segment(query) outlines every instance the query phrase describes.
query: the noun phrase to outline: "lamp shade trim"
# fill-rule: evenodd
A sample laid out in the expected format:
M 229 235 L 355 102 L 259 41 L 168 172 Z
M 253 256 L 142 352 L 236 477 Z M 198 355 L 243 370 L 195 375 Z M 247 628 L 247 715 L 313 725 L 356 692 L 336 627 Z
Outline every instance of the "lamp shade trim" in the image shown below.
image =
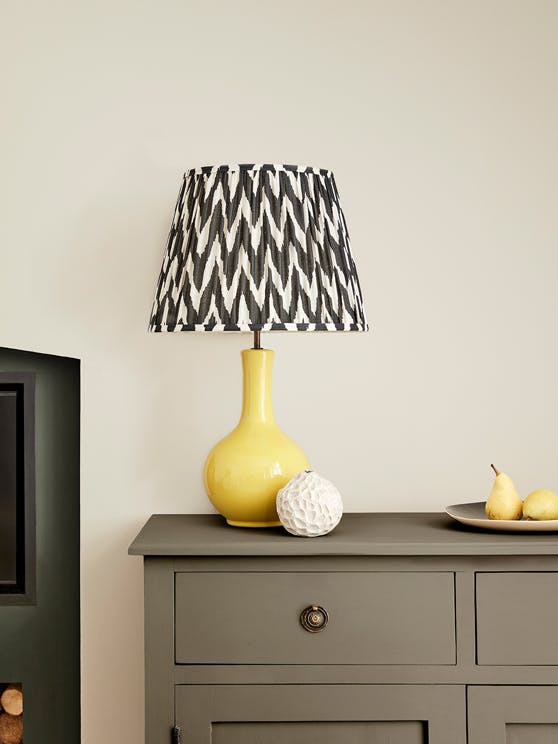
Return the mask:
M 364 331 L 368 329 L 356 267 L 351 253 L 349 237 L 333 174 L 327 170 L 294 166 L 248 165 L 214 166 L 186 171 L 179 194 L 158 283 L 149 326 L 151 331 Z
M 250 172 L 261 171 L 285 172 L 302 173 L 309 173 L 320 174 L 331 177 L 333 173 L 327 169 L 316 168 L 311 166 L 305 166 L 282 164 L 220 164 L 222 165 L 205 166 L 189 169 L 185 172 L 184 177 L 190 177 L 196 175 L 211 175 L 217 172 L 226 173 L 232 173 L 240 171 Z
M 296 323 L 286 324 L 269 323 L 258 326 L 257 324 L 233 325 L 227 326 L 223 324 L 191 325 L 184 325 L 176 324 L 168 326 L 150 326 L 151 332 L 179 332 L 183 331 L 202 332 L 246 332 L 261 331 L 265 332 L 272 331 L 311 331 L 315 332 L 348 331 L 359 331 L 368 330 L 356 325 L 328 324 L 310 324 L 306 323 L 294 324 Z

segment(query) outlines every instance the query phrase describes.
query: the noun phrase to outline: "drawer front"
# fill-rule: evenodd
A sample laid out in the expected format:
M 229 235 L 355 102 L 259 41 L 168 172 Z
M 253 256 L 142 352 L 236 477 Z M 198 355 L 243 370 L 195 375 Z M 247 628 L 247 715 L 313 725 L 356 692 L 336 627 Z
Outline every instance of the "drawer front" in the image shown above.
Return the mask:
M 482 665 L 558 665 L 558 572 L 526 572 L 488 573 L 476 574 L 477 638 L 477 664 Z
M 185 573 L 175 574 L 175 654 L 177 663 L 266 664 L 420 664 L 455 665 L 454 574 L 449 572 L 388 572 L 242 573 Z M 320 632 L 307 632 L 300 622 L 301 611 L 313 604 L 324 608 L 328 615 L 328 624 Z

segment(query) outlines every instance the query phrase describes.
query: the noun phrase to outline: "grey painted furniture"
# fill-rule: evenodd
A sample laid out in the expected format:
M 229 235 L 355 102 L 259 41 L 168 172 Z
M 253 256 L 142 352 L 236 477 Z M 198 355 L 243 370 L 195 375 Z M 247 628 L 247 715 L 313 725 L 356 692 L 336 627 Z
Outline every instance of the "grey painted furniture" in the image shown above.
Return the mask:
M 227 527 L 221 517 L 210 515 L 158 515 L 151 517 L 129 549 L 131 554 L 145 556 L 146 744 L 169 744 L 173 739 L 188 744 L 463 744 L 545 744 L 558 739 L 558 535 L 469 531 L 440 514 L 380 514 L 347 514 L 333 534 L 317 539 L 294 538 L 280 529 L 252 530 Z M 308 608 L 305 629 L 300 616 Z
M 22 682 L 24 697 L 24 739 L 27 744 L 76 744 L 80 739 L 80 381 L 80 360 L 32 352 L 0 348 L 0 367 L 3 379 L 24 379 L 35 376 L 35 456 L 36 557 L 36 566 L 34 586 L 26 585 L 26 595 L 0 596 L 0 682 Z

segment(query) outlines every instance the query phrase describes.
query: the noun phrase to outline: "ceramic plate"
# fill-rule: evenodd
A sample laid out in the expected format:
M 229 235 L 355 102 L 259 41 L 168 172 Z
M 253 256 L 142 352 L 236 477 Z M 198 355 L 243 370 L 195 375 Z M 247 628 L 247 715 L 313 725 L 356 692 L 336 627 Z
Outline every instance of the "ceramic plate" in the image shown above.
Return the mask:
M 452 518 L 463 524 L 474 527 L 493 530 L 506 531 L 540 532 L 551 531 L 558 531 L 558 520 L 542 520 L 538 521 L 521 519 L 522 520 L 491 520 L 486 517 L 485 508 L 485 501 L 447 506 L 445 511 Z

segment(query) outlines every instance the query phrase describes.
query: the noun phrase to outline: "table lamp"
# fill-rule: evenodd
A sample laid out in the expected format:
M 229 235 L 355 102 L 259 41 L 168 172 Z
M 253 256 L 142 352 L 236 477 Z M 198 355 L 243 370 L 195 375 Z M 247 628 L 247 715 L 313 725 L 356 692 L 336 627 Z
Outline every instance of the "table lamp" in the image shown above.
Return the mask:
M 276 425 L 272 405 L 272 351 L 261 347 L 262 331 L 364 331 L 368 329 L 356 267 L 350 251 L 350 242 L 333 174 L 328 170 L 290 165 L 246 164 L 195 168 L 186 172 L 180 189 L 156 291 L 149 327 L 152 332 L 253 332 L 253 347 L 242 351 L 243 397 L 240 421 L 234 430 L 212 448 L 205 463 L 204 480 L 209 499 L 231 526 L 264 527 L 280 525 L 275 506 L 276 494 L 295 474 L 310 467 L 303 450 Z M 299 377 L 307 384 L 308 372 L 304 370 Z

